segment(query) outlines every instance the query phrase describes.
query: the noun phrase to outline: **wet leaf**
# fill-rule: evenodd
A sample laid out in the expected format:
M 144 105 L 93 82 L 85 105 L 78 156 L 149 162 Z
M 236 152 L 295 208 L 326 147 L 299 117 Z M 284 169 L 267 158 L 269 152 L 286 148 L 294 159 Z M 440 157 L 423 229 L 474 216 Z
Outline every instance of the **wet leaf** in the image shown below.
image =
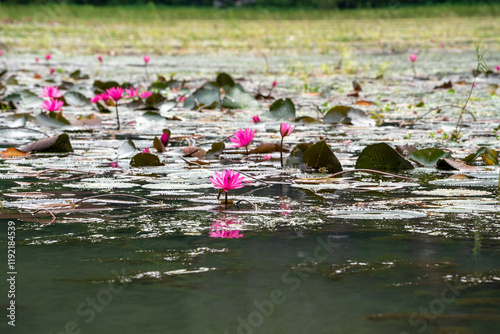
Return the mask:
M 130 165 L 132 167 L 156 166 L 163 166 L 164 164 L 160 162 L 159 158 L 155 155 L 150 153 L 138 153 L 131 158 Z
M 145 100 L 146 107 L 154 107 L 156 108 L 166 101 L 166 98 L 162 95 L 157 93 L 153 93 L 152 95 Z
M 113 111 L 107 107 L 109 106 L 104 102 L 100 100 L 101 101 L 97 101 L 96 105 L 99 111 L 99 112 L 106 113 L 112 113 Z
M 184 101 L 184 108 L 189 109 L 196 109 L 204 105 L 207 109 L 215 109 L 219 107 L 220 103 L 220 98 L 219 87 L 215 88 L 208 85 L 205 86 L 197 90 Z M 209 87 L 211 88 L 205 88 Z
M 471 154 L 464 158 L 465 163 L 470 163 L 476 160 L 480 157 L 481 157 L 484 162 L 488 165 L 494 165 L 498 164 L 498 153 L 496 150 L 486 147 L 480 147 L 476 153 Z
M 357 126 L 375 126 L 376 122 L 367 114 L 363 111 L 359 109 L 353 108 L 346 106 L 335 106 L 328 111 L 325 116 L 323 120 L 324 124 L 351 124 Z
M 69 137 L 67 134 L 64 133 L 59 135 L 39 140 L 35 142 L 28 145 L 21 150 L 23 151 L 53 153 L 60 153 L 73 152 L 73 149 L 71 145 Z
M 270 107 L 270 111 L 266 114 L 270 117 L 277 119 L 290 119 L 295 118 L 296 111 L 294 103 L 288 98 L 284 100 L 282 99 L 276 100 Z
M 355 169 L 371 169 L 383 171 L 395 171 L 407 169 L 414 169 L 413 165 L 409 161 L 404 158 L 391 147 L 385 143 L 379 143 L 377 144 L 369 145 L 362 151 L 356 162 Z
M 131 140 L 129 139 L 121 145 L 118 149 L 117 154 L 118 154 L 118 158 L 124 158 L 129 156 L 137 150 L 135 143 Z
M 155 137 L 153 141 L 153 145 L 155 149 L 159 152 L 165 152 L 166 150 L 164 145 L 158 137 Z
M 479 169 L 476 167 L 470 166 L 463 162 L 463 161 L 457 159 L 445 158 L 444 158 L 439 160 L 436 167 L 439 169 L 446 170 L 470 171 L 473 171 Z
M 30 155 L 30 153 L 28 152 L 21 151 L 15 148 L 11 147 L 1 152 L 0 151 L 0 155 L 4 158 L 22 157 L 26 157 Z
M 78 107 L 84 107 L 90 105 L 90 103 L 89 99 L 82 94 L 78 92 L 66 92 L 68 93 L 64 94 L 64 98 L 67 104 Z
M 415 151 L 409 155 L 409 159 L 418 163 L 423 166 L 430 166 L 435 167 L 440 158 L 447 158 L 451 157 L 451 154 L 440 149 L 434 148 L 428 148 Z
M 54 112 L 44 113 L 37 115 L 36 119 L 38 123 L 42 126 L 53 128 L 57 128 L 64 127 L 70 125 L 70 122 L 62 115 L 62 111 L 58 113 Z
M 321 123 L 321 121 L 315 118 L 308 116 L 301 116 L 303 117 L 299 117 L 295 118 L 294 122 L 298 122 L 306 124 Z
M 235 86 L 235 83 L 233 79 L 229 74 L 225 73 L 221 73 L 217 76 L 216 81 L 220 87 L 224 87 L 224 89 Z
M 22 107 L 26 108 L 33 108 L 40 107 L 43 101 L 43 99 L 39 98 L 38 95 L 27 90 L 20 91 Z
M 402 156 L 406 158 L 408 158 L 413 152 L 417 151 L 417 149 L 418 143 L 413 144 L 415 145 L 409 146 L 408 144 L 402 145 L 397 145 L 396 147 L 396 151 Z
M 307 166 L 313 168 L 326 168 L 330 173 L 334 173 L 342 171 L 341 165 L 334 153 L 326 142 L 327 141 L 320 141 L 309 148 L 304 152 L 303 159 Z
M 451 89 L 453 86 L 452 81 L 451 83 L 451 79 L 450 81 L 446 82 L 441 85 L 433 87 L 435 88 L 433 89 Z
M 360 100 L 354 103 L 359 106 L 370 106 L 374 104 L 374 102 L 370 101 L 362 100 Z
M 254 149 L 250 150 L 249 153 L 255 154 L 270 153 L 274 152 L 279 151 L 280 147 L 280 145 L 279 144 L 269 143 L 262 143 Z
M 199 159 L 203 159 L 205 157 L 206 153 L 207 152 L 203 149 L 199 147 L 195 147 L 187 146 L 189 147 L 185 147 L 181 148 L 184 153 L 184 157 L 195 157 Z
M 286 161 L 286 165 L 289 166 L 294 166 L 304 164 L 304 160 L 303 158 L 305 151 L 306 151 L 313 145 L 310 143 L 302 143 L 297 145 L 292 149 L 292 150 L 289 156 Z
M 206 153 L 206 159 L 215 159 L 219 157 L 223 152 L 223 151 L 225 148 L 225 144 L 222 142 L 215 142 L 217 143 L 213 143 L 210 150 Z
M 233 86 L 227 91 L 223 101 L 223 107 L 231 109 L 239 109 L 256 108 L 260 106 L 256 99 L 250 94 L 241 89 L 237 86 Z
M 68 75 L 72 78 L 76 80 L 80 80 L 89 79 L 89 75 L 85 74 L 82 75 L 81 70 L 78 69 Z
M 108 89 L 114 87 L 118 87 L 121 85 L 115 81 L 110 81 L 104 82 L 99 80 L 95 80 L 93 85 L 94 87 L 94 93 L 98 94 L 104 92 Z

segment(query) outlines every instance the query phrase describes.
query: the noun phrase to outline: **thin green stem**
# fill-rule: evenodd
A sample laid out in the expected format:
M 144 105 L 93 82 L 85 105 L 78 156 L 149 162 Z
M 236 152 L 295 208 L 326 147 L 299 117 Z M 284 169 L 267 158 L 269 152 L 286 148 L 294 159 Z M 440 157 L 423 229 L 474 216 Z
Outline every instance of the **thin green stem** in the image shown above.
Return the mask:
M 281 167 L 283 167 L 283 143 L 284 137 L 281 138 L 280 153 Z
M 412 69 L 414 74 L 414 78 L 417 78 L 417 75 L 415 65 L 413 61 L 412 63 Z
M 120 130 L 120 123 L 118 109 L 118 101 L 115 101 L 116 112 L 117 122 L 117 130 Z

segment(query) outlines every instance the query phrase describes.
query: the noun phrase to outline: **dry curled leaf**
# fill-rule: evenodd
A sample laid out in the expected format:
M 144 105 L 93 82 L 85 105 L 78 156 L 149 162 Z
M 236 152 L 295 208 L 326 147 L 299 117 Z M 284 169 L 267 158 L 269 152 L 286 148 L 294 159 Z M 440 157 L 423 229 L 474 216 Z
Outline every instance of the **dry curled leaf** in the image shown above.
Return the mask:
M 11 147 L 2 152 L 1 150 L 0 154 L 2 157 L 7 158 L 26 157 L 30 155 L 30 153 L 28 152 L 21 151 L 15 148 Z
M 185 158 L 186 157 L 195 157 L 199 159 L 203 159 L 205 157 L 206 151 L 203 149 L 199 147 L 195 147 L 190 146 L 181 148 L 183 150 Z

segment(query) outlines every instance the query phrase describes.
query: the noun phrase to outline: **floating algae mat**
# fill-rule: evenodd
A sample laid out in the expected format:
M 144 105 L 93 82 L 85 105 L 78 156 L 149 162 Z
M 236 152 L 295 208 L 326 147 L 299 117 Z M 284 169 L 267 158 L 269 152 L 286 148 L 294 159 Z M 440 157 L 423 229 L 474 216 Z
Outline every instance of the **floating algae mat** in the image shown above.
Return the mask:
M 269 68 L 258 58 L 247 56 L 204 57 L 201 67 L 195 65 L 201 56 L 152 57 L 146 67 L 141 57 L 105 57 L 101 66 L 94 57 L 54 58 L 37 64 L 34 55 L 5 56 L 6 71 L 0 76 L 0 169 L 2 250 L 16 250 L 9 272 L 15 279 L 15 294 L 4 307 L 15 301 L 15 330 L 27 333 L 492 333 L 500 326 L 500 238 L 497 155 L 500 99 L 493 88 L 500 83 L 500 75 L 478 76 L 457 141 L 449 141 L 472 84 L 475 53 L 440 50 L 419 54 L 415 78 L 407 54 L 355 53 L 351 69 L 331 65 L 340 59 L 323 56 L 269 57 Z M 485 55 L 490 64 L 500 64 L 498 54 Z M 214 189 L 218 174 L 227 191 Z M 12 285 L 4 279 L 1 288 L 7 294 Z M 2 329 L 14 329 L 3 320 Z M 111 89 L 124 89 L 119 97 Z

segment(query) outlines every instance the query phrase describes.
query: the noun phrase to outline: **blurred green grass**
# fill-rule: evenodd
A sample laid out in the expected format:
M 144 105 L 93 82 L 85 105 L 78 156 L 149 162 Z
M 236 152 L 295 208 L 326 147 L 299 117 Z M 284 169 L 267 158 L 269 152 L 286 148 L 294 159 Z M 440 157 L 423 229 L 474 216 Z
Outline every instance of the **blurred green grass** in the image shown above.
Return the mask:
M 151 4 L 139 7 L 102 7 L 67 5 L 40 5 L 18 6 L 1 4 L 0 9 L 0 47 L 12 52 L 57 52 L 73 54 L 105 53 L 112 54 L 134 54 L 146 52 L 154 54 L 181 54 L 235 52 L 263 52 L 267 54 L 296 53 L 318 53 L 323 54 L 346 49 L 371 49 L 401 51 L 408 49 L 434 48 L 444 43 L 447 47 L 468 48 L 482 41 L 495 50 L 500 48 L 500 5 L 480 5 L 472 6 L 454 5 L 348 10 L 343 11 L 298 9 L 243 9 L 185 8 L 160 7 Z

